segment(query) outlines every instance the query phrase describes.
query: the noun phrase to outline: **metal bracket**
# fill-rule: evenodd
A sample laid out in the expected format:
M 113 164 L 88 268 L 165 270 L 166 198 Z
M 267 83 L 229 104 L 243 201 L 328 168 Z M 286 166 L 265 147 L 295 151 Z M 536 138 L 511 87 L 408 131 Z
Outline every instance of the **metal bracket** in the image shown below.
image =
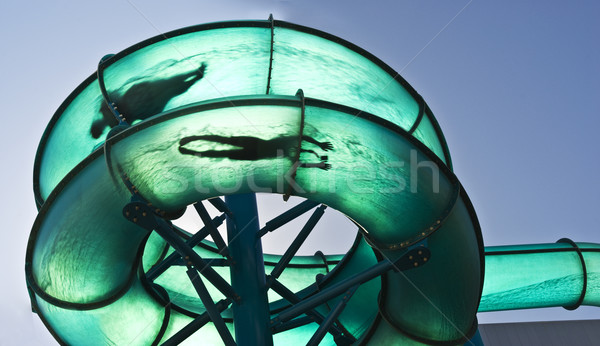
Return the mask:
M 290 183 L 284 195 L 282 200 L 287 201 L 292 193 L 294 185 L 296 185 L 295 178 L 297 170 L 300 165 L 300 156 L 302 144 L 304 127 L 305 119 L 305 99 L 304 94 L 302 89 L 298 89 L 296 96 L 300 98 L 301 102 L 301 115 L 299 132 L 298 139 L 298 145 L 290 176 Z

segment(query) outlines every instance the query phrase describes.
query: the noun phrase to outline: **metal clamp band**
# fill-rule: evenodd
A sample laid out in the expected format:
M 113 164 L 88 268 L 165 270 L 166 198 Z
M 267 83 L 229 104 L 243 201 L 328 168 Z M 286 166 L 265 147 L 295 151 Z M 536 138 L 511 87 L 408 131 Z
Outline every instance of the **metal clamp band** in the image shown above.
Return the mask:
M 584 257 L 581 250 L 577 244 L 568 238 L 562 238 L 557 241 L 557 243 L 563 243 L 571 245 L 575 250 L 580 258 L 582 269 L 583 275 L 583 279 L 582 290 L 580 295 L 578 299 L 574 304 L 566 306 L 562 306 L 567 310 L 574 310 L 578 308 L 582 304 L 586 294 L 587 288 L 587 270 Z

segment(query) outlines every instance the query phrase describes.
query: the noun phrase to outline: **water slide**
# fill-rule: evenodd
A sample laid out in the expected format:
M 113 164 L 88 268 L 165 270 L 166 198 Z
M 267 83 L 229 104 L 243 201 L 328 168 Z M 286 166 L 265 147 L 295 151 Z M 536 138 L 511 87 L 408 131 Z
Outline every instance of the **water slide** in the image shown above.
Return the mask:
M 390 67 L 357 46 L 321 31 L 271 19 L 264 21 L 242 21 L 204 24 L 154 37 L 101 60 L 96 72 L 81 84 L 58 109 L 42 137 L 34 167 L 34 190 L 39 213 L 32 230 L 26 256 L 26 276 L 34 310 L 61 344 L 390 344 L 465 343 L 477 329 L 476 312 L 549 306 L 599 305 L 600 246 L 566 241 L 555 244 L 485 248 L 473 206 L 454 173 L 445 140 L 433 114 L 421 96 Z M 356 241 L 345 255 L 296 256 L 296 252 L 324 213 L 334 209 L 348 216 L 354 227 L 335 233 Z M 262 254 L 259 238 L 303 214 L 312 215 L 282 255 Z M 257 227 L 254 193 L 280 194 L 285 201 L 294 196 L 306 199 L 261 228 Z M 184 229 L 171 223 L 192 205 L 204 223 L 196 229 Z M 227 224 L 227 240 L 216 229 L 222 224 Z

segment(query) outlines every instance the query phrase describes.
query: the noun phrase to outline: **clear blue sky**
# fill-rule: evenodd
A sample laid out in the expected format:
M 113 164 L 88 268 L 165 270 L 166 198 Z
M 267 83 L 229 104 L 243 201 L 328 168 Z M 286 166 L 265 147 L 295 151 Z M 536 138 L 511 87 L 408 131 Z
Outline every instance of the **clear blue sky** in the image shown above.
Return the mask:
M 215 1 L 203 6 L 197 1 L 135 1 L 73 2 L 63 1 L 1 2 L 0 7 L 0 27 L 3 34 L 0 75 L 3 124 L 1 129 L 3 168 L 0 179 L 4 196 L 1 209 L 4 227 L 0 236 L 5 249 L 1 254 L 5 269 L 0 300 L 2 345 L 27 344 L 52 344 L 52 339 L 30 311 L 24 280 L 24 261 L 26 242 L 36 214 L 32 190 L 32 170 L 36 148 L 43 131 L 55 110 L 74 88 L 94 71 L 99 58 L 166 31 L 199 23 L 238 19 L 266 19 L 271 12 L 276 18 L 316 28 L 342 37 L 366 49 L 396 69 L 428 102 L 446 135 L 456 173 L 472 199 L 481 223 L 486 245 L 551 242 L 566 236 L 574 240 L 600 243 L 600 232 L 597 221 L 600 204 L 600 185 L 597 174 L 600 169 L 600 147 L 597 134 L 600 127 L 600 3 L 593 1 L 413 1 Z M 583 308 L 574 312 L 552 309 L 485 314 L 480 316 L 480 322 L 562 319 L 600 318 L 600 308 Z

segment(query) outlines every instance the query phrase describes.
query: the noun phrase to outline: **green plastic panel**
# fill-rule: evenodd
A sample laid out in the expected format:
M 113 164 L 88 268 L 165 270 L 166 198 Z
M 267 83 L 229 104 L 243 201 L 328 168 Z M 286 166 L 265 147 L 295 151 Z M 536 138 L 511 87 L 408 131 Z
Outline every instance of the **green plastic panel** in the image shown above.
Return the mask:
M 53 207 L 39 216 L 34 227 L 31 238 L 34 247 L 28 256 L 36 282 L 44 292 L 55 298 L 73 303 L 87 304 L 100 301 L 112 296 L 126 285 L 135 269 L 134 265 L 143 240 L 149 234 L 144 230 L 131 225 L 125 218 L 113 216 L 121 214 L 122 205 L 128 202 L 129 196 L 124 187 L 113 184 L 106 170 L 104 160 L 99 159 L 92 162 L 65 187 L 53 202 Z M 90 219 L 104 220 L 105 222 L 89 222 Z
M 441 139 L 438 135 L 430 119 L 431 115 L 426 112 L 421 121 L 416 129 L 414 131 L 412 135 L 424 144 L 429 148 L 440 158 L 446 163 L 448 162 L 444 152 L 444 148 L 441 142 Z
M 244 95 L 259 95 L 267 93 L 292 96 L 301 88 L 306 95 L 356 108 L 357 113 L 368 112 L 408 130 L 413 126 L 418 117 L 421 97 L 391 69 L 371 55 L 342 40 L 314 30 L 309 35 L 304 28 L 277 21 L 273 32 L 273 58 L 271 62 L 271 23 L 258 21 L 201 26 L 167 34 L 134 46 L 106 61 L 103 73 L 107 93 L 129 123 L 136 124 L 157 114 L 201 101 Z M 118 123 L 104 102 L 97 79 L 94 74 L 74 91 L 55 114 L 41 141 L 35 164 L 34 190 L 40 206 L 68 172 L 94 150 L 100 147 L 110 128 Z M 445 142 L 438 127 L 425 119 L 415 135 L 445 162 L 449 163 Z
M 121 99 L 127 104 L 129 92 L 130 97 L 142 97 L 135 92 L 151 94 L 144 97 L 154 97 L 163 98 L 166 102 L 163 109 L 158 109 L 147 114 L 153 115 L 167 110 L 199 101 L 230 96 L 261 94 L 265 93 L 267 80 L 270 54 L 270 29 L 255 27 L 250 28 L 234 27 L 188 33 L 158 42 L 135 51 L 117 60 L 106 68 L 104 72 L 105 84 L 110 95 L 117 101 Z M 196 81 L 193 77 L 201 77 L 194 74 L 203 64 L 207 65 L 203 77 Z M 134 104 L 129 103 L 135 111 L 141 112 L 142 105 Z M 136 90 L 132 90 L 131 86 L 136 86 Z M 135 99 L 136 103 L 143 100 Z
M 112 148 L 112 161 L 114 165 L 120 165 L 143 196 L 162 209 L 179 209 L 196 201 L 199 193 L 208 197 L 247 191 L 253 186 L 257 189 L 273 192 L 277 189 L 282 190 L 285 182 L 278 177 L 289 170 L 292 164 L 293 154 L 290 150 L 297 145 L 301 111 L 299 107 L 273 106 L 240 106 L 208 110 L 204 112 L 187 114 L 157 124 L 142 131 L 136 131 Z M 233 159 L 243 148 L 230 143 L 249 138 L 253 138 L 249 145 L 275 145 L 262 153 L 250 153 L 259 160 Z M 182 148 L 196 154 L 181 154 Z M 189 144 L 181 141 L 185 139 L 190 139 Z M 162 176 L 158 181 L 155 176 Z M 282 149 L 276 146 L 282 144 Z M 270 181 L 276 182 L 271 186 Z
M 105 85 L 110 96 L 124 114 L 134 113 L 128 120 L 130 124 L 169 109 L 203 100 L 229 96 L 265 93 L 270 51 L 270 29 L 254 27 L 250 28 L 227 28 L 197 32 L 174 37 L 143 48 L 125 56 L 106 68 L 104 72 Z M 55 115 L 59 117 L 50 134 L 42 155 L 40 173 L 40 194 L 45 199 L 57 183 L 78 163 L 88 155 L 107 135 L 110 123 L 114 127 L 114 118 L 105 105 L 96 79 L 74 98 L 63 112 Z M 193 79 L 202 64 L 206 64 L 205 77 L 198 81 Z
M 103 138 L 94 139 L 90 134 L 90 130 L 93 119 L 97 117 L 99 105 L 103 102 L 100 89 L 97 80 L 94 80 L 86 87 L 71 101 L 66 100 L 67 106 L 63 110 L 59 110 L 54 117 L 58 117 L 53 127 L 46 129 L 47 138 L 40 143 L 36 165 L 39 170 L 39 188 L 41 197 L 45 200 L 60 181 L 77 164 L 90 154 L 95 147 L 103 142 Z
M 581 249 L 586 264 L 587 276 L 587 286 L 585 296 L 582 305 L 600 306 L 600 244 L 587 244 L 578 243 Z M 585 246 L 589 245 L 589 247 Z
M 217 330 L 213 324 L 209 322 L 201 328 L 199 332 L 192 335 L 183 341 L 180 345 L 223 345 L 223 342 L 217 331 Z M 194 320 L 190 317 L 173 310 L 172 309 L 165 334 L 158 344 L 161 344 L 167 340 L 181 329 Z M 233 323 L 226 323 L 226 325 L 232 335 L 233 335 Z
M 112 304 L 94 310 L 77 310 L 61 308 L 48 303 L 37 296 L 38 313 L 43 316 L 63 343 L 71 345 L 149 345 L 156 339 L 161 328 L 165 314 L 165 308 L 153 300 L 148 300 L 148 294 L 138 280 L 131 287 L 126 294 Z
M 377 115 L 407 130 L 411 128 L 418 116 L 419 106 L 414 97 L 399 84 L 396 80 L 373 61 L 353 50 L 325 38 L 286 28 L 276 27 L 274 31 L 273 64 L 270 94 L 289 95 L 302 88 L 306 97 L 312 97 L 345 105 Z M 328 78 L 323 78 L 325 73 Z
M 486 248 L 486 263 L 484 288 L 479 311 L 490 311 L 560 306 L 575 307 L 579 304 L 600 306 L 600 247 L 596 244 L 578 243 L 581 251 L 582 258 L 570 244 L 557 243 L 555 244 L 540 244 L 513 246 L 501 246 Z M 585 298 L 580 303 L 581 293 L 585 294 Z M 582 259 L 584 260 L 586 271 L 583 270 Z
M 473 235 L 476 227 L 471 223 L 468 209 L 461 198 L 440 229 L 427 238 L 426 245 L 432 253 L 431 258 L 424 266 L 424 270 L 414 270 L 398 273 L 388 274 L 385 295 L 387 304 L 384 308 L 388 323 L 393 323 L 401 330 L 408 334 L 424 339 L 436 341 L 460 340 L 474 330 L 476 326 L 475 314 L 477 310 L 478 300 L 472 297 L 479 297 L 482 283 L 480 256 L 478 240 Z M 389 252 L 383 252 L 389 257 L 393 258 L 394 254 Z M 432 279 L 440 284 L 431 285 Z
M 338 319 L 350 333 L 356 336 L 365 334 L 371 327 L 378 313 L 378 299 L 381 288 L 381 278 L 375 278 L 359 287 Z M 357 245 L 354 249 L 351 256 L 344 265 L 343 269 L 329 280 L 324 283 L 325 288 L 343 280 L 354 273 L 360 272 L 377 263 L 377 259 L 372 249 L 364 239 L 360 237 Z M 341 299 L 339 297 L 328 302 L 327 306 L 321 308 L 321 312 L 326 313 Z
M 416 241 L 425 237 L 455 202 L 458 183 L 452 175 L 445 175 L 440 166 L 425 155 L 422 150 L 393 131 L 359 116 L 339 110 L 322 108 L 307 102 L 304 134 L 322 141 L 329 141 L 334 149 L 327 153 L 332 168 L 328 171 L 320 170 L 303 170 L 298 172 L 297 181 L 309 197 L 312 191 L 329 191 L 321 197 L 323 202 L 349 215 L 368 231 L 377 229 L 377 233 L 370 234 L 370 239 L 380 247 L 387 247 Z M 377 219 L 371 216 L 378 215 Z

